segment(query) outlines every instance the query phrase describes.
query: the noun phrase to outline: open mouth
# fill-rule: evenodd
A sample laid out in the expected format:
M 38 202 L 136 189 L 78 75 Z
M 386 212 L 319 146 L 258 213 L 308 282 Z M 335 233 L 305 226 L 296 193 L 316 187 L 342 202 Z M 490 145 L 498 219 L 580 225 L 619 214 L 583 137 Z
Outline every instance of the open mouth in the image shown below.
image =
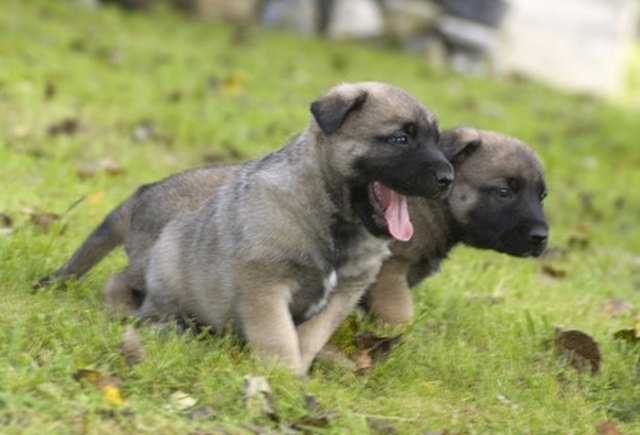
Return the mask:
M 368 190 L 369 201 L 373 209 L 373 220 L 378 227 L 384 230 L 395 239 L 401 241 L 409 241 L 413 235 L 414 229 L 410 220 L 407 202 L 407 198 L 377 181 L 369 183 Z

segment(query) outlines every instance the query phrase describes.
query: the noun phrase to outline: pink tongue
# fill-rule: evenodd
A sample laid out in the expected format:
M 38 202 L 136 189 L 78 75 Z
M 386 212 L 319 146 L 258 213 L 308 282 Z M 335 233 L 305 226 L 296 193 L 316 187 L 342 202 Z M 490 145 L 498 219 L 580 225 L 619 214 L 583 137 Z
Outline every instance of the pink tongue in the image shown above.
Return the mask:
M 378 182 L 378 191 L 382 200 L 384 209 L 384 216 L 387 223 L 389 233 L 396 239 L 402 241 L 407 241 L 411 239 L 414 231 L 413 226 L 409 218 L 409 215 L 406 196 L 397 193 Z

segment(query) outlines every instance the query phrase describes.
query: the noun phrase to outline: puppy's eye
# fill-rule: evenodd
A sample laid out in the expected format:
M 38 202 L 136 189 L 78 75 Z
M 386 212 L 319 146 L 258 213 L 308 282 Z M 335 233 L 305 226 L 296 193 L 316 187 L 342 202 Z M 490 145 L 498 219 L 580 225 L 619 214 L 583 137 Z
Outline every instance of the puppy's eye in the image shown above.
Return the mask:
M 547 192 L 545 191 L 541 193 L 540 192 L 539 198 L 541 202 L 544 201 L 544 200 L 547 196 Z
M 500 187 L 495 190 L 495 195 L 502 199 L 507 199 L 511 197 L 512 193 L 511 189 L 510 189 L 506 187 Z
M 397 145 L 402 145 L 407 144 L 409 140 L 407 135 L 399 134 L 401 135 L 396 135 L 388 137 L 388 141 L 390 144 Z

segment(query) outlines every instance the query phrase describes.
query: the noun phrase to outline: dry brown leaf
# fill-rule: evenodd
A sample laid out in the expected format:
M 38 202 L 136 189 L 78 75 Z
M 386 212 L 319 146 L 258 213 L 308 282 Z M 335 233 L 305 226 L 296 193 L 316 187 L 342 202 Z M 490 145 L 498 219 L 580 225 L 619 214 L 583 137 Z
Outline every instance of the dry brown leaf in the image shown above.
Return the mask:
M 569 361 L 572 366 L 581 373 L 590 366 L 591 370 L 591 374 L 595 376 L 599 373 L 601 362 L 601 356 L 598 344 L 592 337 L 585 333 L 577 330 L 563 331 L 556 331 L 555 344 L 557 352 Z
M 621 433 L 618 429 L 615 423 L 610 421 L 600 422 L 596 427 L 596 431 L 597 435 L 621 435 Z
M 111 176 L 116 176 L 122 174 L 124 171 L 121 165 L 113 160 L 108 158 L 104 158 L 99 161 L 100 165 L 107 174 Z
M 0 233 L 1 235 L 5 235 L 7 236 L 12 234 L 13 232 L 13 227 L 12 229 L 13 222 L 12 218 L 7 214 L 3 213 L 0 213 Z
M 48 127 L 47 132 L 49 136 L 56 136 L 62 134 L 68 135 L 72 135 L 78 132 L 80 128 L 80 123 L 78 119 L 72 118 L 68 118 L 60 121 L 56 123 L 52 124 Z
M 388 337 L 379 337 L 370 332 L 366 332 L 361 334 L 354 336 L 354 342 L 357 348 L 360 350 L 366 351 L 371 357 L 374 362 L 378 362 L 386 358 L 394 347 L 400 343 L 401 337 L 400 335 Z
M 273 404 L 273 399 L 270 386 L 265 377 L 246 375 L 243 381 L 243 393 L 246 407 L 251 416 L 255 418 L 260 416 L 265 415 L 275 422 L 279 421 L 279 417 L 275 411 Z
M 369 352 L 365 351 L 358 351 L 350 355 L 351 360 L 355 363 L 356 372 L 363 373 L 369 370 L 373 367 L 373 360 Z
M 87 380 L 103 393 L 109 403 L 116 406 L 122 406 L 125 402 L 121 392 L 121 387 L 122 381 L 117 376 L 105 374 L 95 370 L 85 369 L 81 369 L 72 375 L 76 381 Z
M 189 411 L 186 415 L 188 419 L 195 420 L 212 419 L 217 415 L 213 408 L 209 407 L 200 407 Z
M 3 228 L 10 228 L 13 224 L 13 220 L 9 215 L 4 213 L 0 213 L 0 227 Z
M 610 315 L 615 317 L 619 316 L 623 316 L 629 313 L 632 309 L 632 305 L 627 301 L 615 297 L 611 297 L 605 300 L 604 305 L 605 311 Z
M 579 233 L 581 234 L 576 234 L 570 237 L 567 242 L 569 248 L 576 250 L 583 250 L 589 247 L 590 241 L 587 235 L 583 233 Z
M 44 96 L 46 100 L 50 100 L 55 97 L 56 93 L 56 88 L 54 84 L 50 81 L 47 81 L 44 91 Z
M 558 268 L 548 264 L 543 264 L 542 268 L 542 272 L 547 275 L 557 279 L 564 278 L 567 276 L 567 271 L 563 269 Z
M 91 178 L 96 176 L 98 172 L 99 168 L 97 164 L 93 163 L 85 163 L 80 166 L 76 171 L 77 177 L 83 180 Z
M 397 429 L 395 428 L 393 424 L 389 419 L 376 417 L 367 416 L 366 421 L 368 427 L 372 433 L 384 435 L 393 435 L 398 433 Z
M 134 327 L 132 325 L 128 325 L 123 335 L 122 350 L 128 365 L 131 367 L 143 361 L 146 357 L 146 352 L 141 339 Z
M 55 213 L 47 212 L 39 212 L 32 209 L 25 209 L 25 211 L 29 217 L 31 223 L 40 229 L 44 232 L 49 232 L 53 223 L 61 218 L 61 216 Z

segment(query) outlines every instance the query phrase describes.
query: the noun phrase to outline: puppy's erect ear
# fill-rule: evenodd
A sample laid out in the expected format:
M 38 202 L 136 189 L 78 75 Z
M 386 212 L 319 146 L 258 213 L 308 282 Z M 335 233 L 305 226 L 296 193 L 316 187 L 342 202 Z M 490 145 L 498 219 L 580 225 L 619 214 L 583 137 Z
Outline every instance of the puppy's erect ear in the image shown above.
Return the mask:
M 368 95 L 366 91 L 360 91 L 357 95 L 350 97 L 337 93 L 330 93 L 311 103 L 311 111 L 316 121 L 324 133 L 329 136 L 338 130 L 345 120 L 349 113 L 360 109 L 366 100 Z
M 468 127 L 459 127 L 454 129 L 448 130 L 442 133 L 440 139 L 440 144 L 444 151 L 445 157 L 452 163 L 458 163 L 476 151 L 482 145 L 482 140 L 479 133 L 476 129 Z

